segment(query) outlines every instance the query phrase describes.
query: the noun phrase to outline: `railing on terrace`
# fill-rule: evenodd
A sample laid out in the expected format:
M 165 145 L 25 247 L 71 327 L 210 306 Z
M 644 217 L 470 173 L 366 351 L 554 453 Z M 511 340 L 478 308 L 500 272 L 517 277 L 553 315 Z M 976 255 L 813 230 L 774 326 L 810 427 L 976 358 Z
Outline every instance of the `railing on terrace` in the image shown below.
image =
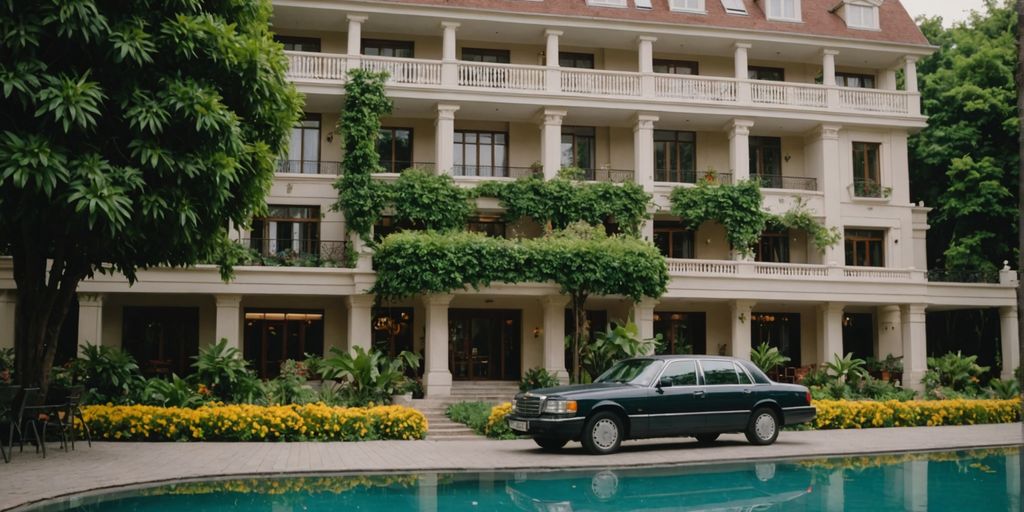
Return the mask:
M 1000 283 L 1000 273 L 998 270 L 984 271 L 949 270 L 942 269 L 933 269 L 928 271 L 927 277 L 930 282 L 963 283 L 983 283 L 996 284 Z
M 712 184 L 731 184 L 733 181 L 733 173 L 694 171 L 667 171 L 655 169 L 655 182 L 666 183 L 697 183 L 698 181 L 705 182 Z
M 383 173 L 390 174 L 399 174 L 405 170 L 414 169 L 429 172 L 433 172 L 435 169 L 435 162 L 394 161 L 386 160 L 381 162 L 381 165 L 384 169 Z
M 542 170 L 529 167 L 491 166 L 477 165 L 454 165 L 452 171 L 452 175 L 459 177 L 491 177 L 514 178 L 529 176 L 540 173 Z
M 634 182 L 634 170 L 628 170 L 609 169 L 599 168 L 597 169 L 589 168 L 587 169 L 582 169 L 583 173 L 582 178 L 585 181 L 593 181 L 619 183 Z
M 447 63 L 435 60 L 366 56 L 354 56 L 309 52 L 285 51 L 290 65 L 289 78 L 344 82 L 348 69 L 355 67 L 377 71 L 386 71 L 390 74 L 389 83 L 406 85 L 480 88 L 530 92 L 543 91 L 548 94 L 627 97 L 690 102 L 762 106 L 796 107 L 814 110 L 906 115 L 919 115 L 919 94 L 903 91 L 851 88 L 789 82 L 779 82 L 690 75 L 649 74 L 634 72 L 564 68 L 531 65 L 467 62 Z
M 889 190 L 878 181 L 869 179 L 855 178 L 852 184 L 852 192 L 855 197 L 866 198 L 881 198 L 888 197 Z
M 846 267 L 815 264 L 781 263 L 724 260 L 674 259 L 665 259 L 670 275 L 729 276 L 757 278 L 755 277 L 787 279 L 844 280 L 872 280 L 899 281 L 924 280 L 924 272 L 907 269 L 875 268 L 869 267 Z
M 816 178 L 787 176 L 770 174 L 753 174 L 750 178 L 759 180 L 761 187 L 766 188 L 815 191 L 817 190 L 817 185 Z
M 331 267 L 339 267 L 344 266 L 349 242 L 313 239 L 246 238 L 236 241 L 242 246 L 250 250 L 250 254 L 244 265 L 259 266 Z
M 278 164 L 276 172 L 280 173 L 295 174 L 334 175 L 340 175 L 341 171 L 340 162 L 332 161 L 287 160 L 280 160 Z

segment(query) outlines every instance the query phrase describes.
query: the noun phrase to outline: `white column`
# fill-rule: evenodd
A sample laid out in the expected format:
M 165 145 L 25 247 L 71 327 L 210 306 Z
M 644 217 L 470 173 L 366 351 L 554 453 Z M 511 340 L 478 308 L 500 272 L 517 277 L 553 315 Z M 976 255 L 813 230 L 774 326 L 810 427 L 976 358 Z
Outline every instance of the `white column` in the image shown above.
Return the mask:
M 1000 379 L 1014 379 L 1014 371 L 1020 364 L 1020 352 L 1018 324 L 1018 308 L 1013 306 L 999 308 L 1001 335 L 1001 346 L 1002 368 Z
M 345 297 L 345 302 L 347 313 L 346 349 L 350 351 L 354 346 L 359 346 L 368 350 L 372 344 L 372 333 L 371 329 L 372 317 L 372 308 L 375 296 L 366 294 L 359 295 L 350 295 Z
M 543 312 L 543 367 L 550 373 L 558 378 L 560 383 L 565 384 L 569 383 L 570 375 L 566 368 L 565 361 L 565 310 L 569 301 L 568 295 L 553 295 L 545 296 L 540 299 Z
M 832 361 L 834 355 L 843 355 L 843 339 L 842 326 L 844 305 L 837 303 L 826 303 L 819 306 L 817 323 L 818 339 L 817 351 L 819 364 Z
M 658 300 L 651 298 L 643 298 L 638 302 L 633 304 L 633 322 L 637 325 L 639 338 L 644 340 L 653 338 L 655 336 L 654 329 L 654 311 L 659 302 Z M 652 353 L 647 355 L 654 355 Z
M 80 356 L 86 344 L 97 345 L 103 345 L 102 332 L 102 324 L 103 296 L 99 294 L 78 293 L 79 309 L 79 318 L 77 339 L 78 352 Z
M 731 339 L 730 344 L 730 356 L 749 360 L 751 353 L 751 324 L 752 308 L 756 302 L 744 300 L 734 300 L 730 304 Z
M 654 189 L 654 123 L 658 121 L 659 117 L 655 115 L 637 114 L 634 120 L 634 160 L 635 178 L 638 184 L 642 186 L 645 191 L 652 193 Z
M 14 348 L 16 312 L 16 292 L 12 290 L 0 291 L 0 348 Z
M 561 167 L 561 131 L 563 119 L 567 113 L 565 110 L 545 109 L 541 116 L 541 146 L 543 171 L 545 179 L 551 179 L 556 177 Z
M 219 343 L 221 339 L 227 339 L 229 347 L 234 347 L 243 352 L 241 329 L 242 320 L 240 308 L 241 295 L 215 295 L 216 308 L 215 335 L 214 342 Z
M 352 56 L 357 56 L 361 54 L 361 39 L 362 41 L 361 31 L 362 25 L 368 18 L 367 16 L 355 15 L 348 15 L 347 18 L 348 22 L 347 55 Z
M 435 294 L 423 296 L 422 301 L 426 315 L 424 324 L 425 330 L 424 392 L 426 398 L 438 398 L 450 396 L 451 392 L 452 377 L 449 368 L 449 355 L 448 351 L 449 343 L 448 308 L 453 296 L 450 294 Z
M 754 124 L 753 120 L 739 119 L 735 119 L 726 126 L 729 139 L 729 163 L 730 167 L 729 172 L 733 173 L 733 182 L 738 183 L 739 181 L 749 179 L 750 172 L 749 165 L 749 137 L 750 129 Z
M 906 92 L 911 93 L 917 93 L 918 91 L 917 71 L 916 67 L 917 57 L 907 56 L 904 60 L 905 88 Z
M 902 327 L 900 313 L 900 307 L 897 305 L 885 305 L 877 308 L 878 318 L 877 348 L 876 346 L 875 356 L 880 359 L 884 359 L 888 355 L 892 355 L 898 357 L 902 354 Z
M 741 104 L 751 103 L 751 99 L 750 84 L 748 80 L 748 50 L 752 45 L 748 43 L 734 43 L 734 65 L 735 79 L 738 80 L 737 89 L 737 102 Z
M 823 85 L 828 86 L 836 86 L 835 57 L 840 52 L 827 49 L 822 51 L 823 73 Z
M 442 49 L 442 85 L 455 86 L 458 82 L 457 58 L 456 53 L 456 31 L 461 24 L 457 22 L 447 22 L 440 22 L 443 30 Z
M 638 48 L 638 71 L 644 76 L 641 76 L 641 93 L 644 98 L 654 98 L 653 50 L 653 44 L 658 38 L 651 36 L 640 36 L 637 38 Z
M 821 125 L 817 131 L 817 142 L 820 146 L 820 161 L 815 163 L 819 173 L 817 177 L 819 190 L 823 192 L 824 199 L 825 226 L 843 229 L 841 208 L 844 183 L 840 171 L 840 152 L 839 135 L 840 125 Z M 842 265 L 846 262 L 842 243 L 838 243 L 825 250 L 823 261 L 829 265 Z
M 880 72 L 878 84 L 880 90 L 897 90 L 896 69 L 885 69 Z
M 902 383 L 903 387 L 917 391 L 924 391 L 922 379 L 927 367 L 926 323 L 925 304 L 908 304 L 901 306 L 901 317 L 903 344 L 903 365 L 904 369 Z
M 438 104 L 435 125 L 435 165 L 437 174 L 451 174 L 453 170 L 454 160 L 454 121 L 455 113 L 461 108 L 456 105 L 442 104 Z
M 559 68 L 559 39 L 563 32 L 559 30 L 549 29 L 545 31 L 546 42 L 545 59 L 547 68 L 546 73 L 546 89 L 550 92 L 556 92 L 561 90 L 561 72 Z

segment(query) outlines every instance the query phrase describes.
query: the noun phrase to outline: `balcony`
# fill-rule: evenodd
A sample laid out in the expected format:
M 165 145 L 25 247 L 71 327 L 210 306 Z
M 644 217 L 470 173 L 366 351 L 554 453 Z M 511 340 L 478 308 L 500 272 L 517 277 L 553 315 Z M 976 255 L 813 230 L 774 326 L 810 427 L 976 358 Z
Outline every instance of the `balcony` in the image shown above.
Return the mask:
M 341 163 L 336 161 L 289 160 L 280 160 L 277 165 L 276 173 L 295 174 L 328 175 L 336 176 L 341 174 Z
M 808 191 L 817 191 L 817 182 L 816 178 L 766 174 L 753 174 L 750 178 L 759 180 L 761 188 L 782 189 Z
M 883 186 L 880 182 L 870 179 L 855 178 L 853 182 L 849 186 L 852 197 L 856 198 L 879 199 L 888 199 L 891 194 L 891 188 Z
M 247 266 L 325 267 L 341 267 L 345 265 L 349 241 L 290 239 L 263 239 L 238 239 L 238 244 L 249 250 L 250 254 L 242 265 Z
M 509 178 L 517 178 L 535 175 L 542 172 L 540 168 L 526 167 L 513 167 L 501 165 L 454 165 L 452 169 L 452 175 L 456 177 L 477 177 L 488 178 L 492 177 Z
M 315 84 L 343 84 L 348 70 L 353 67 L 389 72 L 389 84 L 416 87 L 441 87 L 445 90 L 488 91 L 519 93 L 543 93 L 558 96 L 592 98 L 597 97 L 635 99 L 693 104 L 711 104 L 772 109 L 781 107 L 823 112 L 835 112 L 905 116 L 918 116 L 918 94 L 892 90 L 862 89 L 799 83 L 776 82 L 693 75 L 676 75 L 524 65 L 469 62 L 444 62 L 437 60 L 342 55 L 310 52 L 285 51 L 290 67 L 288 75 L 292 80 L 305 81 Z
M 747 261 L 683 259 L 666 259 L 670 276 L 739 277 L 778 279 L 789 280 L 793 279 L 808 280 L 855 280 L 919 282 L 925 280 L 925 272 L 913 269 L 880 268 L 872 267 L 845 267 L 814 264 L 774 263 Z

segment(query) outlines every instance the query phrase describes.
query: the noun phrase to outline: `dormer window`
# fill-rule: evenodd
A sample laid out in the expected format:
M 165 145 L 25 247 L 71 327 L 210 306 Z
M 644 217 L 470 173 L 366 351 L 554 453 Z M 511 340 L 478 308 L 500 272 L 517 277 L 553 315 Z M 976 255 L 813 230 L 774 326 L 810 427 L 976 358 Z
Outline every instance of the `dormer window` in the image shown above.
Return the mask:
M 883 0 L 843 0 L 833 11 L 838 13 L 846 22 L 847 26 L 854 29 L 873 30 L 879 30 L 879 8 Z
M 705 0 L 669 0 L 670 10 L 674 11 L 700 13 L 703 14 L 706 12 L 705 7 Z
M 797 22 L 801 21 L 801 11 L 800 0 L 765 0 L 765 10 L 767 19 L 771 20 L 788 21 L 793 21 Z

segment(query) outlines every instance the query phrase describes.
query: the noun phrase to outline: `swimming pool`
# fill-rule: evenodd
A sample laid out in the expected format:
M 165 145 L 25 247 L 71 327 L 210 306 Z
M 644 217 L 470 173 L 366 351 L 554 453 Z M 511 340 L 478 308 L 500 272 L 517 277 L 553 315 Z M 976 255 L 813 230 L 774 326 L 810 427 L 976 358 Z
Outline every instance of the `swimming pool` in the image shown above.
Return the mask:
M 555 512 L 641 510 L 831 510 L 861 511 L 916 510 L 943 511 L 1021 510 L 1021 454 L 1018 447 L 960 452 L 942 452 L 718 465 L 570 471 L 392 474 L 233 479 L 167 484 L 102 495 L 65 499 L 32 509 L 40 511 L 273 511 L 408 510 L 433 512 L 455 510 Z

